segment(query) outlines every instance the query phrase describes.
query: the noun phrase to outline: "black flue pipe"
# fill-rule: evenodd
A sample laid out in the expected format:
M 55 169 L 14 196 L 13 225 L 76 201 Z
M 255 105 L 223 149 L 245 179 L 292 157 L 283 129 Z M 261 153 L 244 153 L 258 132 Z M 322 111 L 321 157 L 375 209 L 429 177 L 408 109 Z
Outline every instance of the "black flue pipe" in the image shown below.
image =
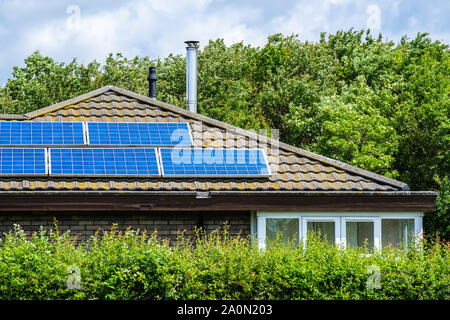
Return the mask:
M 149 97 L 156 100 L 157 96 L 156 83 L 157 79 L 156 72 L 156 68 L 154 67 L 149 67 L 149 74 L 147 79 L 149 83 Z

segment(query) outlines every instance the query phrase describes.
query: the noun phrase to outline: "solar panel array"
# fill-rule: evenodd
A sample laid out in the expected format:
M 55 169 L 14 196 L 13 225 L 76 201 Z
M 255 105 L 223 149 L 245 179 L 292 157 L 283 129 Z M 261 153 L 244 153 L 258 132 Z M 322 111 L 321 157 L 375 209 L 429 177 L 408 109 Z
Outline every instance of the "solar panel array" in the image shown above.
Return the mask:
M 0 148 L 0 175 L 44 175 L 47 173 L 46 156 L 46 148 Z
M 79 122 L 76 123 L 70 122 L 0 122 L 0 145 L 69 145 L 84 144 L 84 134 L 83 123 Z
M 148 123 L 50 122 L 0 122 L 0 175 L 33 175 L 82 176 L 146 176 L 181 177 L 262 177 L 271 175 L 264 151 L 256 149 L 212 149 L 186 148 L 193 145 L 192 138 L 188 123 Z
M 102 123 L 87 123 L 88 129 L 89 145 L 96 145 L 166 145 L 164 146 L 179 145 L 188 146 L 192 145 L 192 140 L 190 134 L 189 128 L 187 123 L 110 123 L 104 122 Z
M 258 149 L 199 149 L 177 148 L 161 148 L 160 150 L 162 167 L 164 176 L 258 176 L 268 176 L 270 173 L 263 151 Z
M 132 175 L 159 176 L 159 171 L 156 148 L 52 148 L 50 151 L 50 166 L 51 174 L 58 175 L 82 175 L 86 176 L 95 175 L 120 175 L 125 176 Z

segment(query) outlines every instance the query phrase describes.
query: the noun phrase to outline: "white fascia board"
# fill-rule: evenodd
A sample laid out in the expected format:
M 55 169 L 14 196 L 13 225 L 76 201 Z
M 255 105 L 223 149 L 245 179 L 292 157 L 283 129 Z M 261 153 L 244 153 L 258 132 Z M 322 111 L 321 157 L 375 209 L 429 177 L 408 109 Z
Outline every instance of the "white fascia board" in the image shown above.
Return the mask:
M 257 211 L 257 217 L 271 217 L 275 216 L 281 218 L 288 218 L 301 216 L 314 217 L 324 217 L 322 216 L 331 217 L 374 217 L 387 218 L 398 219 L 410 217 L 423 217 L 423 212 L 348 212 L 344 211 L 340 212 L 314 212 L 316 211 L 308 212 L 304 211 L 300 212 L 272 211 Z

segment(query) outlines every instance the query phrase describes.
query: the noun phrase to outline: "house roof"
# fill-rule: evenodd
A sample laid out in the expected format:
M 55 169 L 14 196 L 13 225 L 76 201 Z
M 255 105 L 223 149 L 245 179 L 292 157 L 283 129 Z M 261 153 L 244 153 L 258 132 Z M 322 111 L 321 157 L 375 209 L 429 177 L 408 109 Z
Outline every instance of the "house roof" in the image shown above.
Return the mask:
M 226 192 L 235 191 L 254 192 L 281 191 L 304 192 L 376 192 L 396 192 L 409 190 L 408 186 L 401 182 L 307 151 L 207 117 L 177 107 L 172 105 L 113 86 L 107 86 L 102 88 L 63 102 L 22 115 L 0 115 L 0 121 L 40 121 L 153 122 L 187 122 L 191 125 L 194 147 L 211 148 L 231 147 L 236 148 L 247 147 L 258 140 L 267 141 L 268 146 L 266 150 L 272 174 L 269 178 L 120 178 L 47 177 L 43 178 L 4 177 L 0 178 L 0 192 L 57 191 L 65 192 L 70 191 L 94 192 L 111 191 L 142 191 L 171 192 L 194 191 Z M 228 144 L 230 136 L 234 138 L 232 145 Z M 221 138 L 227 136 L 226 146 Z M 271 147 L 278 146 L 278 150 Z

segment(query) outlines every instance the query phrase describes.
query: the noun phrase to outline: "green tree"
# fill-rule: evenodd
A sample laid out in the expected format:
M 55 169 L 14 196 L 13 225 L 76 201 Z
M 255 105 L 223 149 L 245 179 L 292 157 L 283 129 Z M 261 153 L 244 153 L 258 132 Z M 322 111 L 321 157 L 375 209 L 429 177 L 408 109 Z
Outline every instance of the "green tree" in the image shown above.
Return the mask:
M 450 127 L 449 114 L 450 70 L 448 46 L 438 41 L 432 41 L 426 33 L 420 33 L 412 40 L 405 37 L 397 44 L 384 40 L 381 34 L 374 36 L 368 31 L 351 29 L 327 35 L 323 32 L 319 42 L 302 41 L 298 35 L 272 34 L 264 46 L 258 47 L 237 43 L 227 46 L 222 39 L 211 41 L 198 52 L 198 111 L 202 114 L 247 129 L 279 128 L 282 141 L 406 182 L 414 190 L 442 190 L 437 211 L 427 217 L 428 232 L 438 232 L 449 239 L 447 231 L 449 214 L 447 196 L 449 173 Z M 170 55 L 161 59 L 151 60 L 147 57 L 128 58 L 119 53 L 109 55 L 103 63 L 94 61 L 86 65 L 79 64 L 75 59 L 69 63 L 60 63 L 37 52 L 25 59 L 25 67 L 14 67 L 12 76 L 0 91 L 0 113 L 24 113 L 65 100 L 109 84 L 118 86 L 144 95 L 148 93 L 147 76 L 149 66 L 156 65 L 158 76 L 158 99 L 185 108 L 185 58 L 181 55 Z
M 312 121 L 318 123 L 319 130 L 316 131 L 315 141 L 307 147 L 321 154 L 345 161 L 353 165 L 386 175 L 390 177 L 397 177 L 397 171 L 391 167 L 395 159 L 394 156 L 398 149 L 398 136 L 389 118 L 384 117 L 379 108 L 380 99 L 377 93 L 366 85 L 365 78 L 361 76 L 344 92 L 339 96 L 324 97 L 316 106 L 316 113 L 314 119 L 303 118 L 301 109 L 292 108 L 291 113 L 286 118 L 286 122 L 296 129 L 292 131 L 301 135 L 308 132 Z
M 99 64 L 94 61 L 86 66 L 79 66 L 75 59 L 70 64 L 58 63 L 51 58 L 42 56 L 37 50 L 32 55 L 25 59 L 25 68 L 14 67 L 12 74 L 13 78 L 8 80 L 3 91 L 5 99 L 9 100 L 6 104 L 5 111 L 14 111 L 16 113 L 24 113 L 53 104 L 60 101 L 66 100 L 91 89 L 93 80 L 98 76 L 98 70 Z M 12 105 L 15 109 L 10 109 Z
M 443 179 L 439 179 L 435 177 L 437 181 L 436 181 L 440 186 L 439 190 L 440 192 L 436 202 L 436 208 L 434 211 L 426 213 L 424 217 L 424 228 L 427 232 L 437 234 L 443 239 L 450 241 L 450 179 L 447 175 Z
M 415 189 L 439 188 L 434 176 L 442 178 L 450 173 L 450 108 L 448 95 L 450 91 L 450 62 L 448 50 L 448 46 L 437 41 L 433 42 L 424 34 L 419 34 L 414 40 L 408 41 L 404 37 L 398 48 L 398 60 L 395 70 L 403 76 L 404 84 L 399 94 L 398 109 L 394 116 L 396 123 L 395 127 L 400 136 L 399 152 L 397 156 L 395 165 L 399 170 L 401 179 L 409 184 Z

